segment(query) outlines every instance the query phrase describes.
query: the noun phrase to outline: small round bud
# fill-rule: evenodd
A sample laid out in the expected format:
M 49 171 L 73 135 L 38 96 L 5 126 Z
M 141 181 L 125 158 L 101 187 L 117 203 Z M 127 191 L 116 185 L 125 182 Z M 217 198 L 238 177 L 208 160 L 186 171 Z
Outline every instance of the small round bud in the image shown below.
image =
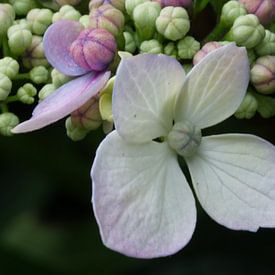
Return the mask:
M 125 7 L 127 12 L 130 17 L 134 16 L 133 15 L 133 12 L 135 8 L 136 7 L 141 4 L 146 2 L 150 2 L 150 0 L 125 0 Z
M 22 27 L 22 29 L 26 29 L 31 31 L 31 23 L 26 19 L 25 18 L 21 19 L 15 20 L 13 25 L 20 25 L 18 26 Z
M 250 77 L 251 75 L 251 81 L 254 86 L 258 92 L 265 94 L 270 94 L 275 92 L 275 56 L 264 56 L 257 59 L 256 62 L 253 67 L 252 66 Z
M 137 6 L 136 6 L 133 12 L 133 18 L 137 33 L 139 37 L 142 41 L 151 39 L 154 35 L 156 29 L 155 24 L 156 20 L 158 17 L 160 13 L 161 8 L 159 4 L 155 2 L 146 2 Z
M 270 55 L 275 55 L 275 33 L 272 32 L 268 30 L 265 30 L 265 36 L 263 40 L 255 47 L 255 52 L 256 50 L 257 55 L 261 56 Z
M 97 129 L 101 124 L 102 120 L 99 109 L 99 102 L 97 98 L 91 98 L 90 100 L 81 107 L 75 111 L 71 114 L 71 120 L 73 125 L 80 128 L 84 129 L 88 131 Z
M 81 1 L 82 0 L 55 0 L 55 1 L 59 6 L 70 5 L 74 6 L 75 5 L 79 4 Z
M 34 67 L 30 72 L 30 78 L 33 82 L 37 84 L 46 83 L 49 77 L 49 73 L 47 69 L 43 66 L 36 66 L 38 67 Z
M 157 31 L 161 34 L 166 38 L 171 40 L 174 41 L 178 40 L 184 37 L 189 30 L 190 28 L 190 23 L 188 15 L 185 9 L 181 7 L 166 7 L 161 10 L 161 11 L 159 16 L 156 21 L 156 25 Z
M 105 93 L 100 96 L 99 104 L 99 108 L 102 120 L 107 120 L 105 121 L 113 122 L 112 105 L 112 95 L 110 94 Z
M 248 15 L 241 16 L 236 19 L 231 29 L 230 34 L 230 35 L 234 41 L 236 41 L 237 45 L 242 46 L 244 46 L 249 49 L 254 47 L 260 43 L 264 37 L 265 35 L 265 30 L 263 26 L 259 23 L 258 17 L 252 14 L 248 14 Z
M 124 12 L 125 8 L 125 1 L 123 0 L 91 0 L 89 3 L 89 10 L 92 11 L 92 10 L 104 5 L 108 4 L 121 11 Z
M 88 132 L 88 131 L 84 129 L 73 124 L 72 121 L 71 117 L 68 117 L 66 120 L 65 125 L 66 129 L 66 133 L 69 138 L 73 141 L 79 141 L 85 138 Z
M 52 83 L 56 88 L 58 88 L 72 79 L 72 78 L 68 76 L 63 74 L 56 69 L 53 69 L 51 73 Z
M 44 85 L 40 91 L 39 90 L 38 96 L 40 101 L 42 101 L 43 100 L 57 89 L 53 84 L 48 84 Z
M 17 15 L 27 15 L 28 12 L 32 9 L 37 8 L 37 5 L 35 0 L 10 0 L 11 4 L 12 3 L 14 10 Z
M 28 13 L 27 17 L 28 23 L 29 21 L 31 25 L 31 29 L 34 34 L 40 35 L 44 34 L 44 33 L 49 25 L 52 23 L 52 18 L 53 14 L 51 10 L 47 9 L 33 9 Z
M 2 101 L 6 100 L 6 99 L 10 93 L 11 92 L 12 84 L 11 80 L 5 75 L 1 73 L 0 74 L 0 101 Z
M 4 135 L 5 136 L 12 136 L 12 134 L 11 129 L 12 129 L 17 125 L 19 124 L 19 120 L 17 116 L 15 114 L 8 112 L 0 114 L 0 134 Z
M 194 55 L 193 60 L 193 64 L 195 65 L 201 60 L 208 54 L 214 50 L 222 46 L 220 42 L 212 41 L 207 43 Z
M 68 20 L 73 20 L 78 21 L 80 19 L 81 15 L 75 8 L 69 5 L 63 5 L 59 11 L 59 12 L 54 13 L 52 19 L 52 21 L 53 23 L 59 20 L 67 19 Z
M 258 107 L 258 103 L 256 99 L 252 94 L 248 92 L 245 96 L 241 104 L 235 113 L 235 117 L 239 119 L 249 119 L 253 117 L 256 113 Z
M 24 29 L 19 25 L 12 25 L 8 30 L 8 34 L 7 32 L 8 38 L 8 43 L 11 51 L 16 55 L 20 55 L 31 45 L 32 39 L 32 34 L 29 30 L 25 29 Z
M 33 35 L 31 45 L 26 49 L 24 54 L 22 58 L 23 64 L 26 68 L 30 69 L 37 66 L 48 66 L 49 64 L 46 58 L 45 59 L 43 44 L 42 37 Z
M 124 17 L 123 13 L 119 10 L 110 5 L 103 5 L 98 8 L 91 11 L 90 16 L 90 22 L 89 27 L 94 28 L 96 28 L 105 29 L 111 33 L 115 36 L 119 36 L 117 35 L 123 30 L 124 24 Z
M 192 0 L 152 0 L 156 2 L 157 2 L 162 6 L 160 7 L 165 7 L 169 6 L 178 7 L 189 8 L 192 4 Z
M 161 43 L 157 40 L 153 39 L 151 40 L 143 41 L 140 46 L 140 53 L 149 53 L 158 54 L 163 52 L 162 44 L 159 44 Z
M 251 13 L 256 15 L 259 19 L 261 23 L 265 25 L 269 24 L 272 20 L 272 18 L 274 10 L 275 5 L 274 4 L 274 0 L 239 0 L 245 7 L 248 13 Z
M 19 71 L 19 66 L 18 62 L 14 59 L 10 57 L 5 57 L 1 59 L 0 60 L 0 73 L 5 74 L 8 78 L 13 79 L 15 78 Z
M 164 54 L 165 54 L 172 57 L 177 58 L 178 54 L 177 48 L 174 42 L 169 42 L 164 48 Z
M 179 122 L 175 123 L 167 138 L 168 143 L 172 149 L 173 148 L 179 155 L 186 157 L 192 156 L 195 152 L 200 144 L 202 135 L 201 134 L 201 130 L 194 125 L 190 122 L 188 121 L 184 121 L 186 122 Z
M 81 32 L 79 36 L 72 44 L 70 50 L 72 56 L 75 62 L 80 66 L 88 70 L 101 71 L 107 68 L 112 61 L 115 55 L 116 51 L 116 42 L 114 36 L 109 32 L 104 29 L 86 29 Z
M 85 27 L 83 28 L 88 28 L 90 23 L 90 19 L 89 15 L 84 15 L 80 17 L 79 22 Z
M 34 103 L 34 97 L 37 93 L 37 91 L 35 87 L 32 84 L 28 83 L 27 83 L 23 85 L 23 86 L 18 89 L 17 94 L 18 98 L 21 102 L 26 104 L 30 104 Z
M 125 41 L 125 51 L 132 53 L 134 53 L 136 49 L 136 43 L 133 35 L 129 32 L 123 32 L 124 37 Z
M 9 27 L 12 25 L 15 18 L 15 15 L 13 7 L 9 4 L 0 4 L 0 37 L 2 37 L 7 34 L 6 33 Z
M 221 15 L 221 19 L 220 19 L 223 25 L 227 27 L 231 27 L 236 19 L 240 16 L 245 15 L 247 14 L 246 10 L 244 6 L 244 5 L 237 1 L 230 1 L 226 3 L 225 3 L 222 9 Z
M 192 59 L 197 52 L 199 51 L 200 47 L 200 43 L 190 36 L 187 36 L 182 39 L 178 41 L 177 46 L 178 52 L 178 56 L 182 59 Z

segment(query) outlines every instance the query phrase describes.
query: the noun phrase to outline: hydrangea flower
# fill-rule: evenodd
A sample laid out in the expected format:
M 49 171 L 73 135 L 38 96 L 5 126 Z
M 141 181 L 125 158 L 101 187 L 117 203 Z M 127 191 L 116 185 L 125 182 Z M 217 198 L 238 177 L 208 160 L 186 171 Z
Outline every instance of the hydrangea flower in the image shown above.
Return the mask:
M 229 44 L 213 51 L 194 67 L 186 77 L 181 65 L 174 59 L 164 55 L 145 54 L 123 59 L 118 69 L 113 92 L 113 115 L 116 129 L 107 136 L 99 146 L 91 172 L 93 187 L 92 203 L 102 239 L 107 247 L 129 256 L 141 258 L 151 258 L 171 255 L 184 247 L 189 241 L 194 231 L 196 220 L 195 199 L 185 177 L 178 164 L 177 155 L 183 156 L 189 168 L 195 193 L 205 211 L 218 223 L 234 230 L 256 231 L 260 227 L 275 227 L 275 150 L 272 144 L 256 136 L 244 134 L 224 134 L 201 137 L 201 130 L 225 120 L 235 112 L 244 98 L 249 79 L 249 65 L 245 49 Z
M 46 57 L 51 65 L 63 74 L 70 76 L 78 76 L 78 77 L 63 85 L 38 104 L 34 110 L 30 119 L 16 126 L 12 131 L 14 133 L 19 133 L 32 131 L 48 125 L 68 115 L 82 106 L 93 97 L 97 95 L 107 82 L 110 76 L 110 72 L 106 70 L 99 71 L 92 68 L 92 64 L 88 64 L 83 60 L 79 60 L 77 64 L 74 58 L 78 52 L 73 47 L 73 54 L 70 49 L 76 42 L 78 37 L 83 40 L 82 34 L 86 35 L 84 28 L 79 22 L 68 20 L 60 20 L 49 27 L 45 33 L 43 43 Z M 90 62 L 94 62 L 95 58 L 88 52 L 88 57 Z M 92 43 L 93 53 L 99 50 Z M 102 29 L 94 29 L 95 32 L 100 32 Z M 105 53 L 102 48 L 100 53 Z M 102 68 L 102 63 L 98 62 Z M 80 66 L 83 62 L 85 66 Z M 82 56 L 86 57 L 85 52 Z M 101 34 L 100 39 L 103 39 Z M 101 55 L 98 53 L 97 57 Z M 84 39 L 88 40 L 85 36 Z

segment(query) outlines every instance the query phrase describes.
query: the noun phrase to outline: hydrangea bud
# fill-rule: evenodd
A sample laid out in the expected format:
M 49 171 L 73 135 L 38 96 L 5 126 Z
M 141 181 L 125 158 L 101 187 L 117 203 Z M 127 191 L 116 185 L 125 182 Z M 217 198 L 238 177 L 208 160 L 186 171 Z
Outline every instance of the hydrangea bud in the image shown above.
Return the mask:
M 258 107 L 258 103 L 256 99 L 252 94 L 248 92 L 245 96 L 241 104 L 235 113 L 235 117 L 239 119 L 249 119 L 253 117 L 256 113 Z
M 27 15 L 27 20 L 29 21 L 31 25 L 31 29 L 34 34 L 40 35 L 44 34 L 44 33 L 49 25 L 52 23 L 52 18 L 53 14 L 51 10 L 47 9 L 32 9 Z
M 43 66 L 36 66 L 38 67 L 34 67 L 30 72 L 30 77 L 31 81 L 37 84 L 45 83 L 47 82 L 49 77 L 49 73 L 47 69 Z
M 15 126 L 19 124 L 19 120 L 17 116 L 15 114 L 8 112 L 0 114 L 0 134 L 1 134 L 5 136 L 12 136 L 11 129 L 15 127 Z
M 81 15 L 75 8 L 69 5 L 63 5 L 60 10 L 57 12 L 53 14 L 52 21 L 53 23 L 59 20 L 65 19 L 69 20 L 73 20 L 78 21 L 80 19 Z
M 19 71 L 19 66 L 18 62 L 14 59 L 10 57 L 5 57 L 1 59 L 0 60 L 0 73 L 5 74 L 8 78 L 13 79 L 15 78 Z
M 40 101 L 44 100 L 44 99 L 56 90 L 56 86 L 55 88 L 54 84 L 46 84 L 46 86 L 45 84 L 39 92 L 38 95 Z
M 71 77 L 63 74 L 56 69 L 53 69 L 51 73 L 52 84 L 57 88 L 61 86 L 66 83 L 72 79 Z
M 169 42 L 164 48 L 164 54 L 165 54 L 172 57 L 177 58 L 178 54 L 177 48 L 174 42 Z
M 275 4 L 274 5 L 274 0 L 239 0 L 245 7 L 248 13 L 255 14 L 259 19 L 261 23 L 265 25 L 269 24 L 272 20 Z
M 130 17 L 133 17 L 133 12 L 135 8 L 136 7 L 141 4 L 146 2 L 150 2 L 150 0 L 125 0 L 125 7 L 127 12 Z
M 32 39 L 32 33 L 28 30 L 23 28 L 19 25 L 14 25 L 9 28 L 7 33 L 8 37 L 8 42 L 11 52 L 16 55 L 20 55 L 31 45 Z
M 124 12 L 125 8 L 125 1 L 123 0 L 91 0 L 89 3 L 89 10 L 92 11 L 92 10 L 104 5 L 108 4 L 121 11 Z
M 125 51 L 132 53 L 134 53 L 136 49 L 136 43 L 133 35 L 129 32 L 123 32 L 124 37 L 125 41 Z
M 55 1 L 59 6 L 70 5 L 74 6 L 75 5 L 79 4 L 81 1 L 82 0 L 55 0 Z
M 264 27 L 260 24 L 259 20 L 256 16 L 252 14 L 248 14 L 248 15 L 241 16 L 236 19 L 230 31 L 229 35 L 229 39 L 231 39 L 236 42 L 238 46 L 244 46 L 249 49 L 254 47 L 260 43 L 264 37 L 265 35 L 265 31 Z
M 253 64 L 257 57 L 253 49 L 249 49 L 251 50 L 247 50 L 247 54 L 249 61 L 250 66 L 252 64 Z
M 14 10 L 17 15 L 27 15 L 28 12 L 32 9 L 37 8 L 37 5 L 35 0 L 10 0 L 11 4 L 12 3 Z
M 226 3 L 225 3 L 222 9 L 221 14 L 221 19 L 220 19 L 223 25 L 229 28 L 230 27 L 232 26 L 234 22 L 239 16 L 246 15 L 247 13 L 245 8 L 243 4 L 237 1 L 230 1 Z
M 35 87 L 30 83 L 27 83 L 18 89 L 17 94 L 18 99 L 23 103 L 27 104 L 31 104 L 34 103 L 34 97 L 37 93 L 37 91 Z
M 104 29 L 86 29 L 81 32 L 79 36 L 72 44 L 70 50 L 72 56 L 75 62 L 80 66 L 88 70 L 101 71 L 107 68 L 112 61 L 115 55 L 116 51 L 116 42 L 114 36 L 109 32 Z
M 7 34 L 6 33 L 9 27 L 12 25 L 15 18 L 15 15 L 13 7 L 9 4 L 0 4 L 0 37 L 2 37 Z
M 147 40 L 142 42 L 140 46 L 140 53 L 149 53 L 158 54 L 163 52 L 163 48 L 159 41 L 155 39 L 150 39 L 152 40 Z
M 10 93 L 11 92 L 12 84 L 11 80 L 4 74 L 0 73 L 0 101 L 2 101 L 6 100 L 6 99 Z
M 268 56 L 264 56 L 257 59 L 256 62 L 253 67 L 252 66 L 250 77 L 251 75 L 251 81 L 254 86 L 258 92 L 265 94 L 270 94 L 275 92 L 275 56 L 274 56 L 266 55 Z
M 200 43 L 190 36 L 186 36 L 186 37 L 178 41 L 177 46 L 178 52 L 178 56 L 182 59 L 192 59 L 197 52 L 199 51 L 200 47 Z
M 166 7 L 161 10 L 161 11 L 159 16 L 156 21 L 156 25 L 157 31 L 161 34 L 166 38 L 171 40 L 174 41 L 178 40 L 184 37 L 189 30 L 190 28 L 190 23 L 188 15 L 185 9 L 181 7 Z
M 192 3 L 192 0 L 154 0 L 152 1 L 158 2 L 161 6 L 162 7 L 172 6 L 175 7 L 182 7 L 187 8 L 191 7 Z
M 193 64 L 195 65 L 201 60 L 209 53 L 218 48 L 222 46 L 220 42 L 212 41 L 207 43 L 194 55 L 193 60 Z
M 86 130 L 80 127 L 73 124 L 72 121 L 71 117 L 68 117 L 66 120 L 65 125 L 66 129 L 66 133 L 69 138 L 73 141 L 79 141 L 85 138 L 87 134 L 89 131 Z
M 33 35 L 31 44 L 26 50 L 22 58 L 23 64 L 26 68 L 30 69 L 37 66 L 48 66 L 49 64 L 46 58 L 45 59 L 43 44 L 42 37 Z
M 139 37 L 142 41 L 151 39 L 154 35 L 156 29 L 155 24 L 156 20 L 160 13 L 161 8 L 159 4 L 155 2 L 146 2 L 137 6 L 136 6 L 133 12 L 133 18 L 137 33 Z
M 31 31 L 31 24 L 27 19 L 23 18 L 24 19 L 19 19 L 14 21 L 14 25 L 18 25 L 22 27 L 23 29 L 27 29 Z
M 255 47 L 255 52 L 256 50 L 257 55 L 261 56 L 270 55 L 275 55 L 275 33 L 272 32 L 268 30 L 265 30 L 265 36 L 263 40 Z
M 110 5 L 103 5 L 98 8 L 91 11 L 90 16 L 90 22 L 89 26 L 92 28 L 98 28 L 105 29 L 111 33 L 115 36 L 119 36 L 117 35 L 123 30 L 124 24 L 124 17 L 123 13 L 119 10 Z
M 85 27 L 83 28 L 88 28 L 90 23 L 90 19 L 89 15 L 84 15 L 80 17 L 79 22 Z
M 73 125 L 80 128 L 84 129 L 88 131 L 97 129 L 101 124 L 102 120 L 99 109 L 99 101 L 97 98 L 93 97 L 86 103 L 81 107 L 75 111 L 71 114 L 71 120 Z

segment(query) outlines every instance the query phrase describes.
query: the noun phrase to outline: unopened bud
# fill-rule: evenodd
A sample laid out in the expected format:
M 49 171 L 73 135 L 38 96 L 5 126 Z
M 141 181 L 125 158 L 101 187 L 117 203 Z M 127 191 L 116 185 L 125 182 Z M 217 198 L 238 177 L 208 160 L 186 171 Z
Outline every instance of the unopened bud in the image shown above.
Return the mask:
M 17 116 L 15 114 L 8 112 L 0 114 L 0 134 L 1 134 L 5 136 L 12 136 L 11 129 L 15 127 L 15 126 L 19 124 L 19 120 Z
M 7 76 L 1 73 L 0 74 L 0 101 L 4 101 L 7 98 L 11 91 L 12 86 L 12 82 L 11 81 Z
M 193 60 L 193 64 L 195 65 L 200 61 L 208 54 L 214 50 L 222 46 L 220 42 L 212 41 L 207 43 L 194 55 Z
M 165 54 L 172 57 L 176 58 L 178 55 L 178 53 L 176 45 L 174 42 L 169 42 L 164 48 L 164 54 Z
M 72 79 L 72 78 L 68 76 L 63 74 L 56 69 L 53 69 L 51 73 L 52 82 L 55 87 L 58 88 Z
M 27 83 L 18 89 L 17 94 L 18 98 L 21 102 L 26 104 L 30 104 L 34 103 L 34 97 L 37 93 L 37 91 L 35 87 L 30 83 Z
M 136 43 L 133 35 L 129 32 L 123 32 L 124 37 L 125 41 L 125 51 L 132 53 L 134 53 L 136 49 Z
M 275 33 L 268 31 L 270 30 L 265 30 L 265 36 L 264 38 L 255 48 L 256 53 L 260 56 L 271 55 L 275 55 Z
M 256 99 L 252 94 L 248 92 L 245 96 L 241 104 L 235 113 L 235 117 L 241 119 L 249 119 L 253 117 L 256 113 L 258 106 L 257 100 Z
M 9 4 L 0 4 L 0 37 L 2 37 L 7 34 L 6 33 L 9 27 L 12 25 L 15 18 L 15 15 L 13 7 Z
M 92 11 L 92 10 L 104 5 L 108 4 L 119 10 L 123 12 L 125 9 L 125 1 L 123 0 L 91 0 L 89 3 L 89 10 Z
M 182 59 L 192 59 L 197 52 L 199 51 L 200 47 L 200 43 L 190 36 L 187 36 L 182 39 L 178 41 L 177 46 L 178 52 L 178 56 Z
M 39 92 L 38 95 L 40 101 L 44 100 L 45 98 L 54 92 L 57 88 L 52 84 L 46 84 L 46 86 L 45 84 Z
M 146 2 L 150 2 L 150 0 L 125 0 L 125 7 L 127 12 L 130 17 L 133 17 L 133 12 L 135 8 L 136 7 L 141 4 Z
M 28 12 L 32 9 L 37 8 L 37 5 L 35 0 L 10 0 L 10 1 L 12 4 L 16 14 L 19 15 L 27 15 Z
M 151 40 L 143 41 L 140 46 L 140 53 L 149 53 L 158 54 L 163 52 L 162 44 L 159 44 L 161 43 L 157 40 L 153 39 Z
M 15 78 L 19 71 L 19 66 L 18 62 L 14 59 L 10 57 L 5 57 L 1 59 L 0 60 L 0 73 L 5 74 L 8 78 L 13 79 Z
M 46 83 L 49 77 L 49 73 L 47 69 L 43 66 L 36 66 L 38 67 L 34 67 L 30 72 L 30 78 L 33 82 L 37 84 Z
M 65 124 L 67 136 L 72 140 L 75 141 L 79 141 L 85 138 L 87 134 L 89 131 L 86 130 L 73 124 L 72 121 L 71 117 L 68 117 L 66 120 Z
M 63 5 L 59 11 L 59 12 L 54 13 L 52 19 L 52 21 L 53 23 L 59 20 L 73 20 L 78 21 L 80 19 L 81 15 L 75 8 L 69 5 Z

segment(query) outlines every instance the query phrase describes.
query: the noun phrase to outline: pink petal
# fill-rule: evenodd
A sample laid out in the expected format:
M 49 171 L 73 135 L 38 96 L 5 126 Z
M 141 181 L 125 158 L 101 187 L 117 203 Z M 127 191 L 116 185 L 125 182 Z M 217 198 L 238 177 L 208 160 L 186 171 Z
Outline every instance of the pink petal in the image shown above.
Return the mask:
M 84 104 L 91 98 L 97 94 L 105 85 L 110 76 L 110 72 L 106 72 L 97 74 L 91 73 L 85 75 L 71 81 L 62 86 L 40 103 L 36 107 L 33 112 L 33 116 L 28 120 L 16 126 L 12 131 L 14 133 L 20 133 L 27 132 L 39 129 L 52 123 L 68 115 L 80 107 Z

